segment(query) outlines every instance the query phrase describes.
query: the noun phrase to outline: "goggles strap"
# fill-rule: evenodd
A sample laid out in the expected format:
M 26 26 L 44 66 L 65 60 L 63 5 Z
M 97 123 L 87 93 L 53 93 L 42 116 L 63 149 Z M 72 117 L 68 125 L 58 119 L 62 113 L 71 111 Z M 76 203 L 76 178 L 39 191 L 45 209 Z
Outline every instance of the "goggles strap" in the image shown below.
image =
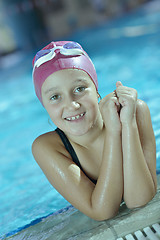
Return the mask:
M 69 49 L 65 48 L 62 46 L 58 46 L 51 49 L 47 49 L 50 51 L 48 53 L 38 58 L 34 65 L 34 69 L 33 69 L 34 71 L 35 67 L 39 67 L 40 66 L 44 63 L 54 58 L 56 54 L 55 51 L 56 50 L 60 50 L 60 53 L 63 55 L 67 56 L 86 55 L 88 57 L 82 49 L 74 48 Z M 41 51 L 43 51 L 42 49 Z

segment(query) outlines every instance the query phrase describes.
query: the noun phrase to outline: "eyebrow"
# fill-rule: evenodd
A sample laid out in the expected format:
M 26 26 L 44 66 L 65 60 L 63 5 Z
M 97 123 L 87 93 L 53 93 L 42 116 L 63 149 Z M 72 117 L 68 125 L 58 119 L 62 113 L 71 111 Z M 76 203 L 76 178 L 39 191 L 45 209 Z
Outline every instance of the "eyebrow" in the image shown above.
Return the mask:
M 75 82 L 87 82 L 87 80 L 85 79 L 79 79 L 75 80 Z
M 76 80 L 75 80 L 73 84 L 82 83 L 87 83 L 87 80 L 83 79 L 78 79 Z
M 56 87 L 52 87 L 48 89 L 45 91 L 45 94 L 48 94 L 50 92 L 56 91 L 60 88 Z M 75 83 L 81 83 L 82 82 L 87 83 L 87 80 L 83 79 L 78 79 L 73 82 Z
M 48 93 L 53 91 L 57 91 L 58 88 L 57 87 L 53 87 L 48 89 L 45 91 L 45 94 L 49 94 Z

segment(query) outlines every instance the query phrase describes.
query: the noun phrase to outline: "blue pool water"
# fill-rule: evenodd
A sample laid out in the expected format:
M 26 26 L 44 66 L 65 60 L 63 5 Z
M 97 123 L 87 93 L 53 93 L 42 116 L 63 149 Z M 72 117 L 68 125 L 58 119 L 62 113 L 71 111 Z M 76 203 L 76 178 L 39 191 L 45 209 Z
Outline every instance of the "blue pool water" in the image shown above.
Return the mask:
M 32 83 L 31 62 L 34 53 L 27 54 L 21 57 L 19 63 L 15 66 L 10 67 L 7 71 L 1 71 L 0 87 L 1 91 L 0 98 L 0 130 L 0 144 L 1 148 L 0 155 L 0 230 L 0 236 L 12 231 L 29 223 L 33 220 L 49 214 L 69 205 L 65 199 L 53 189 L 44 176 L 42 172 L 33 159 L 31 152 L 31 145 L 34 139 L 39 135 L 47 131 L 54 129 L 56 127 L 48 125 L 48 116 L 35 97 Z M 98 27 L 83 30 L 74 34 L 70 39 L 78 41 L 83 45 L 91 57 L 96 67 L 99 80 L 99 91 L 102 97 L 115 89 L 115 84 L 117 80 L 121 80 L 123 84 L 137 89 L 139 98 L 147 102 L 150 109 L 157 147 L 157 173 L 160 172 L 160 72 L 160 28 L 159 24 L 160 20 L 160 7 L 157 0 L 157 5 L 150 3 L 141 9 L 130 14 L 106 23 Z

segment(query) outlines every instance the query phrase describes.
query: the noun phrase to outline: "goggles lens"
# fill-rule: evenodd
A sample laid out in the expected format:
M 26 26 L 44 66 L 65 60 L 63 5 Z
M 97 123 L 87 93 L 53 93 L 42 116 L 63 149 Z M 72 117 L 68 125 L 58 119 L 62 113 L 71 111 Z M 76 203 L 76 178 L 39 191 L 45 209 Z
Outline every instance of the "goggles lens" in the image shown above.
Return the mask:
M 68 42 L 70 43 L 65 43 L 67 44 L 63 45 L 63 48 L 68 49 L 74 49 L 79 48 L 77 49 L 82 49 L 80 45 L 78 43 L 74 42 Z
M 69 42 L 62 46 L 57 46 L 51 49 L 45 49 L 38 51 L 35 58 L 34 67 L 38 67 L 42 64 L 50 60 L 55 57 L 56 53 L 55 54 L 55 50 L 59 49 L 61 54 L 64 55 L 68 56 L 75 55 L 80 55 L 85 54 L 82 48 L 78 43 L 74 42 Z
M 40 58 L 46 55 L 52 51 L 49 49 L 44 49 L 46 50 L 42 50 L 38 52 L 37 53 L 35 58 L 35 62 Z

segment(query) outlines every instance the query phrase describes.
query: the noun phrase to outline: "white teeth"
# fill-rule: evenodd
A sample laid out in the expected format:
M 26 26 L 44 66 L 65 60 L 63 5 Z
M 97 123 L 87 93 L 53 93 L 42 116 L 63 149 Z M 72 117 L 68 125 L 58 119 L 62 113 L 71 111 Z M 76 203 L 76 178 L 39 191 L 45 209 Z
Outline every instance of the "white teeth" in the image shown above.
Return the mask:
M 78 119 L 84 115 L 84 113 L 81 114 L 74 117 L 68 118 L 66 118 L 66 120 L 71 121 L 77 119 Z

